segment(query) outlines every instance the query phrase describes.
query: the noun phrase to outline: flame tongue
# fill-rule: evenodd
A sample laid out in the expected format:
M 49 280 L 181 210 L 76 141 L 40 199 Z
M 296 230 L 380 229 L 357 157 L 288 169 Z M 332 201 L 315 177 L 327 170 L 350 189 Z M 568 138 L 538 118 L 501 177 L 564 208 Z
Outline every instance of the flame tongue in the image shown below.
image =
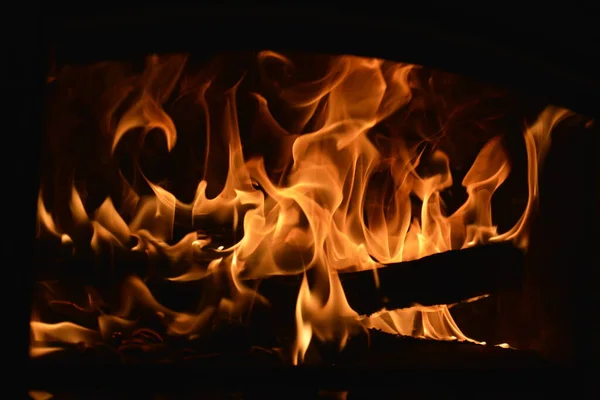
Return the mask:
M 414 66 L 348 56 L 333 58 L 323 76 L 305 82 L 290 59 L 275 52 L 261 52 L 258 56 L 261 78 L 289 113 L 289 132 L 271 112 L 271 100 L 255 92 L 260 120 L 268 129 L 268 141 L 281 151 L 279 165 L 284 165 L 276 180 L 262 158 L 244 159 L 237 107 L 240 80 L 213 105 L 208 98 L 217 81 L 213 75 L 198 85 L 196 102 L 206 114 L 206 165 L 210 169 L 215 131 L 227 140 L 228 168 L 224 186 L 218 195 L 209 199 L 207 179 L 199 182 L 193 201 L 186 205 L 162 185 L 141 174 L 154 195 L 142 197 L 128 183 L 118 213 L 111 199 L 107 198 L 92 216 L 87 214 L 80 192 L 73 186 L 69 202 L 71 222 L 56 220 L 46 208 L 41 194 L 38 203 L 39 231 L 63 237 L 63 242 L 71 241 L 70 227 L 90 226 L 93 231 L 91 245 L 94 250 L 128 248 L 132 236 L 138 239 L 133 251 L 145 252 L 151 262 L 165 256 L 180 274 L 155 272 L 174 284 L 201 280 L 212 292 L 195 312 L 177 312 L 161 304 L 141 278 L 128 278 L 121 310 L 113 315 L 103 314 L 98 320 L 104 337 L 114 329 L 130 330 L 137 307 L 154 312 L 174 335 L 196 335 L 217 318 L 239 318 L 257 303 L 267 301 L 244 281 L 275 275 L 304 273 L 295 307 L 296 337 L 291 360 L 296 364 L 302 362 L 313 336 L 322 341 L 333 341 L 343 348 L 351 333 L 362 326 L 405 335 L 444 340 L 454 339 L 469 340 L 454 322 L 447 306 L 423 307 L 381 313 L 367 318 L 361 317 L 348 306 L 338 273 L 349 270 L 375 270 L 379 263 L 400 262 L 490 241 L 515 240 L 524 247 L 527 235 L 525 227 L 537 195 L 537 163 L 544 156 L 552 127 L 569 113 L 551 107 L 524 133 L 529 165 L 529 203 L 514 228 L 500 234 L 492 220 L 491 197 L 509 175 L 510 163 L 500 138 L 493 138 L 483 147 L 462 182 L 469 198 L 449 216 L 440 194 L 453 185 L 449 156 L 431 140 L 415 139 L 398 126 L 397 119 L 424 99 L 412 99 L 418 84 Z M 183 73 L 184 58 L 178 56 L 170 58 L 150 57 L 133 103 L 118 119 L 115 111 L 110 150 L 113 154 L 129 131 L 136 128 L 162 130 L 169 152 L 178 144 L 175 124 L 163 108 Z M 243 235 L 227 245 L 211 247 L 219 240 L 190 233 L 175 244 L 173 228 L 178 215 L 187 215 L 191 221 L 207 217 L 234 233 L 243 226 Z M 52 327 L 36 322 L 32 327 L 37 338 L 70 329 L 73 338 L 91 343 L 97 339 L 90 331 L 66 325 Z M 191 91 L 189 80 L 181 84 L 182 95 Z M 208 114 L 216 109 L 222 120 L 215 122 Z M 383 132 L 393 126 L 399 134 L 384 136 Z M 309 287 L 308 272 L 314 280 Z M 131 88 L 122 91 L 131 97 Z
M 292 362 L 296 364 L 302 362 L 314 334 L 322 341 L 329 341 L 338 343 L 340 350 L 344 348 L 350 334 L 359 327 L 359 315 L 351 309 L 347 302 L 338 274 L 329 269 L 329 295 L 326 301 L 322 301 L 318 292 L 311 293 L 306 275 L 304 275 L 298 296 L 295 313 L 297 330 L 297 337 Z

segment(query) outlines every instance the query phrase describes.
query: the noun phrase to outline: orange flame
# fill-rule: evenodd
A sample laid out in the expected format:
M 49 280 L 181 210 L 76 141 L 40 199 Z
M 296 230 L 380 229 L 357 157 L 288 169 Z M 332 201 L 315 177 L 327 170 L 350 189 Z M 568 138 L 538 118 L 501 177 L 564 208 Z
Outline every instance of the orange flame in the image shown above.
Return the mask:
M 47 343 L 58 342 L 75 344 L 82 343 L 89 345 L 100 342 L 101 337 L 98 332 L 77 325 L 69 322 L 63 322 L 55 324 L 49 324 L 33 321 L 31 323 L 31 329 L 33 336 L 33 343 L 35 344 L 30 350 L 31 356 L 37 356 L 46 354 L 55 351 L 60 350 L 60 347 L 52 347 L 47 345 Z
M 225 271 L 232 296 L 195 314 L 174 312 L 158 302 L 140 278 L 131 278 L 125 283 L 126 302 L 117 314 L 100 316 L 102 337 L 115 327 L 135 323 L 129 319 L 134 307 L 144 307 L 160 315 L 172 334 L 191 335 L 201 330 L 216 314 L 238 315 L 257 301 L 266 301 L 253 289 L 244 285 L 244 279 L 315 271 L 316 281 L 311 289 L 305 274 L 296 303 L 297 336 L 292 353 L 293 363 L 302 362 L 313 336 L 338 343 L 342 349 L 351 333 L 361 327 L 377 328 L 386 332 L 443 340 L 469 340 L 456 325 L 447 305 L 387 311 L 369 317 L 359 316 L 347 303 L 338 274 L 348 270 L 375 270 L 380 264 L 405 261 L 486 242 L 513 240 L 520 246 L 527 247 L 527 224 L 537 197 L 538 165 L 546 153 L 552 128 L 570 112 L 552 106 L 543 111 L 536 122 L 524 131 L 528 160 L 529 200 L 520 220 L 509 230 L 500 234 L 492 219 L 492 194 L 509 176 L 511 164 L 499 137 L 493 138 L 483 147 L 462 182 L 469 198 L 452 215 L 446 215 L 441 193 L 453 184 L 449 156 L 439 148 L 425 155 L 421 143 L 410 143 L 404 138 L 394 138 L 384 155 L 370 135 L 385 120 L 410 105 L 414 88 L 412 73 L 419 67 L 350 56 L 337 57 L 320 79 L 294 83 L 295 65 L 288 57 L 267 50 L 257 55 L 262 76 L 296 117 L 291 132 L 272 115 L 267 98 L 255 93 L 259 114 L 273 133 L 272 141 L 291 156 L 285 178 L 275 182 L 269 175 L 263 159 L 244 159 L 235 98 L 241 81 L 227 92 L 222 107 L 222 135 L 228 139 L 228 172 L 223 189 L 214 199 L 207 196 L 208 181 L 201 180 L 192 203 L 184 204 L 165 188 L 144 176 L 154 195 L 146 198 L 135 195 L 137 206 L 129 223 L 118 213 L 109 197 L 90 217 L 78 191 L 73 187 L 70 204 L 74 225 L 91 224 L 94 232 L 91 245 L 98 251 L 105 242 L 123 246 L 133 234 L 140 240 L 135 250 L 144 250 L 151 258 L 160 249 L 173 260 L 193 259 L 193 252 L 202 251 L 212 240 L 190 233 L 178 243 L 170 245 L 176 213 L 187 213 L 193 217 L 209 216 L 243 226 L 244 235 L 231 247 L 214 250 L 221 255 L 203 267 L 190 260 L 189 269 L 170 279 L 174 282 L 215 278 L 218 271 Z M 162 107 L 182 73 L 185 57 L 151 57 L 141 81 L 141 93 L 119 120 L 112 134 L 111 150 L 112 154 L 128 131 L 134 128 L 161 129 L 165 136 L 169 152 L 177 143 L 175 124 Z M 97 340 L 93 333 L 67 324 L 50 326 L 37 322 L 31 324 L 37 341 L 43 341 L 50 334 L 69 342 Z M 39 227 L 52 235 L 66 235 L 46 209 L 40 193 L 38 212 Z M 386 168 L 393 182 L 393 195 L 387 200 L 372 184 L 374 175 Z M 203 83 L 199 102 L 208 113 L 207 92 L 212 83 Z M 287 76 L 279 82 L 268 74 L 270 66 L 276 65 Z M 413 196 L 421 201 L 416 211 Z

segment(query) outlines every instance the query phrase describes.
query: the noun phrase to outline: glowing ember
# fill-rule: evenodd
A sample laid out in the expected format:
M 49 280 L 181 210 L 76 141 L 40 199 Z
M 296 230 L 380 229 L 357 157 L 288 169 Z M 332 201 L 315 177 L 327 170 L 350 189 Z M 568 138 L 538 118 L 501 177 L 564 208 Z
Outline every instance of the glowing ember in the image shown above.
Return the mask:
M 386 332 L 440 340 L 468 340 L 454 321 L 447 305 L 384 311 L 370 317 L 358 315 L 348 303 L 338 274 L 350 271 L 375 270 L 385 264 L 417 259 L 432 254 L 491 242 L 511 240 L 524 249 L 527 245 L 527 223 L 537 197 L 538 164 L 545 154 L 554 125 L 570 113 L 550 106 L 523 133 L 528 162 L 528 200 L 520 218 L 513 227 L 500 233 L 492 219 L 492 195 L 509 176 L 511 163 L 500 136 L 493 136 L 480 150 L 462 182 L 468 197 L 454 212 L 448 213 L 441 194 L 453 185 L 449 155 L 438 144 L 444 133 L 403 132 L 403 119 L 424 100 L 414 96 L 419 89 L 418 66 L 350 56 L 328 58 L 317 78 L 305 79 L 300 67 L 283 55 L 264 50 L 257 57 L 261 77 L 267 92 L 281 103 L 272 108 L 267 95 L 252 93 L 262 134 L 253 143 L 275 150 L 276 156 L 244 158 L 236 97 L 244 79 L 222 91 L 223 80 L 209 68 L 199 76 L 183 76 L 185 56 L 149 57 L 143 75 L 131 79 L 115 74 L 106 77 L 117 82 L 101 100 L 109 105 L 101 128 L 106 135 L 97 150 L 108 166 L 132 131 L 141 132 L 140 144 L 158 129 L 164 136 L 169 153 L 179 146 L 190 146 L 191 141 L 181 142 L 174 121 L 163 105 L 171 98 L 191 98 L 200 107 L 202 116 L 199 129 L 206 129 L 203 177 L 191 202 L 184 203 L 142 168 L 139 153 L 133 162 L 142 182 L 132 182 L 122 173 L 117 174 L 122 194 L 109 196 L 98 206 L 89 205 L 86 184 L 72 183 L 66 196 L 59 187 L 42 187 L 38 204 L 39 235 L 59 238 L 63 246 L 72 246 L 75 253 L 89 245 L 98 256 L 118 251 L 143 252 L 151 263 L 166 255 L 172 269 L 164 277 L 175 285 L 204 280 L 213 293 L 194 311 L 175 311 L 160 302 L 144 279 L 134 275 L 123 281 L 121 309 L 100 313 L 97 331 L 65 322 L 55 324 L 33 321 L 33 356 L 55 347 L 57 342 L 91 344 L 110 339 L 115 332 L 129 332 L 138 324 L 140 312 L 151 311 L 170 334 L 196 338 L 216 320 L 241 318 L 256 305 L 270 302 L 247 282 L 275 275 L 304 275 L 295 305 L 296 338 L 286 352 L 293 363 L 302 362 L 311 340 L 331 341 L 342 349 L 353 332 L 372 327 Z M 206 234 L 193 229 L 173 244 L 174 230 L 179 217 L 202 228 L 202 220 L 228 228 L 234 242 L 223 244 L 206 228 Z M 68 212 L 48 207 L 47 191 L 68 199 Z M 207 194 L 215 189 L 210 172 L 226 171 L 226 181 L 217 196 Z M 221 164 L 218 152 L 214 154 L 216 136 L 225 140 L 228 165 Z M 145 185 L 151 190 L 146 194 L 139 188 Z M 88 301 L 92 309 L 100 300 Z M 385 135 L 393 127 L 396 133 Z

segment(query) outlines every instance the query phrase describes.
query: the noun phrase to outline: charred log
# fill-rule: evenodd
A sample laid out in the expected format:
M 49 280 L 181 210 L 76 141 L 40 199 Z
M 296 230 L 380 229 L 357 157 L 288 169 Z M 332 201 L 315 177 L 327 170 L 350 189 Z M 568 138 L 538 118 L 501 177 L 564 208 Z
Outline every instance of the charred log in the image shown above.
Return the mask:
M 285 366 L 275 352 L 255 347 L 249 349 L 187 355 L 176 348 L 180 345 L 169 346 L 169 342 L 161 343 L 150 342 L 154 349 L 148 347 L 145 362 L 103 345 L 93 348 L 74 347 L 65 351 L 52 353 L 48 356 L 30 360 L 31 389 L 52 391 L 106 389 L 106 381 L 113 387 L 143 389 L 150 391 L 181 389 L 181 384 L 193 383 L 195 389 L 218 388 L 224 389 L 254 387 L 308 388 L 333 388 L 346 389 L 391 383 L 396 387 L 403 378 L 413 385 L 414 373 L 425 373 L 424 378 L 429 381 L 454 371 L 466 372 L 471 382 L 477 378 L 476 371 L 493 371 L 493 380 L 497 385 L 500 371 L 516 369 L 520 375 L 532 379 L 525 371 L 551 371 L 553 366 L 531 352 L 465 343 L 428 340 L 392 335 L 372 330 L 367 333 L 351 339 L 345 349 L 334 358 L 321 358 L 318 364 L 306 364 L 295 367 Z M 139 386 L 138 377 L 144 379 L 143 388 Z
M 517 288 L 521 285 L 524 265 L 524 252 L 509 243 L 496 243 L 459 250 L 447 251 L 412 261 L 384 265 L 376 271 L 377 279 L 373 270 L 342 273 L 339 276 L 349 305 L 361 315 L 370 315 L 384 309 L 390 310 L 409 308 L 416 305 L 429 306 L 453 304 L 505 290 Z M 302 276 L 276 276 L 265 280 L 262 284 L 269 297 L 286 298 L 292 293 L 296 296 Z
M 417 305 L 427 306 L 451 304 L 494 293 L 501 290 L 519 287 L 522 281 L 524 253 L 509 243 L 498 243 L 441 253 L 411 261 L 387 265 L 377 270 L 379 285 L 376 284 L 374 271 L 361 271 L 339 275 L 348 301 L 351 307 L 360 314 L 369 315 L 385 308 L 389 310 L 407 308 Z
M 384 309 L 390 310 L 408 308 L 416 305 L 429 306 L 457 303 L 500 291 L 519 287 L 522 281 L 524 253 L 509 243 L 495 243 L 461 250 L 449 251 L 425 257 L 417 260 L 385 265 L 375 271 L 370 270 L 340 273 L 340 280 L 350 306 L 361 315 L 369 315 Z M 144 253 L 133 251 L 113 253 L 112 268 L 89 267 L 90 259 L 77 257 L 63 261 L 55 260 L 53 267 L 45 269 L 47 278 L 65 279 L 82 283 L 117 282 L 128 275 L 135 274 L 148 277 L 147 282 L 159 300 L 163 299 L 171 304 L 164 304 L 175 309 L 183 309 L 185 305 L 196 305 L 205 298 L 205 286 L 210 286 L 214 293 L 214 284 L 205 284 L 203 280 L 187 282 L 174 282 L 166 280 L 160 270 L 168 271 L 167 260 L 150 265 Z M 269 299 L 277 299 L 278 307 L 284 307 L 287 311 L 295 302 L 302 279 L 301 275 L 271 276 L 260 281 L 259 291 Z M 246 281 L 249 286 L 257 287 L 259 281 Z M 212 256 L 206 252 L 207 260 Z

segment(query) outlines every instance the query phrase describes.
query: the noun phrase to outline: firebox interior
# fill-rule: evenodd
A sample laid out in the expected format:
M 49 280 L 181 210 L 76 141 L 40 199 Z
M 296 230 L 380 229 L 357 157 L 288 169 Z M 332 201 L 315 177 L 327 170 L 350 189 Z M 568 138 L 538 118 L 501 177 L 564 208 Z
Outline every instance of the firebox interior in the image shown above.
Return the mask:
M 108 61 L 86 66 L 62 65 L 48 79 L 46 98 L 46 129 L 38 207 L 37 269 L 32 316 L 31 358 L 54 362 L 103 362 L 120 365 L 165 363 L 254 365 L 345 364 L 423 364 L 425 353 L 436 352 L 447 355 L 426 362 L 475 362 L 479 353 L 542 362 L 525 351 L 531 346 L 515 319 L 503 317 L 520 307 L 522 272 L 529 243 L 530 223 L 538 202 L 538 176 L 553 135 L 587 127 L 591 120 L 563 108 L 541 104 L 519 93 L 423 66 L 353 56 L 262 51 L 220 54 L 207 60 L 184 54 L 149 55 L 143 62 Z

